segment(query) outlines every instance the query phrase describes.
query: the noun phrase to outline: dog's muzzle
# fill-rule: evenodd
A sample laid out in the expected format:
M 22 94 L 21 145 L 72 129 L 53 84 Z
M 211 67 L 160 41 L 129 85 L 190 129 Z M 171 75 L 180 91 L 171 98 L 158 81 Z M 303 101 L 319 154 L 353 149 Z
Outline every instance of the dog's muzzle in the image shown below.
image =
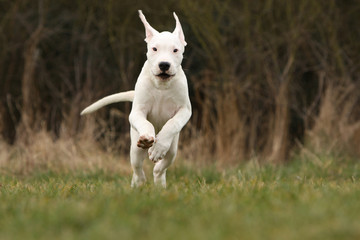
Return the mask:
M 169 62 L 160 62 L 158 66 L 161 72 L 160 74 L 156 75 L 158 77 L 162 79 L 162 80 L 166 80 L 170 78 L 175 75 L 168 74 L 167 72 L 170 68 L 170 66 L 171 66 Z

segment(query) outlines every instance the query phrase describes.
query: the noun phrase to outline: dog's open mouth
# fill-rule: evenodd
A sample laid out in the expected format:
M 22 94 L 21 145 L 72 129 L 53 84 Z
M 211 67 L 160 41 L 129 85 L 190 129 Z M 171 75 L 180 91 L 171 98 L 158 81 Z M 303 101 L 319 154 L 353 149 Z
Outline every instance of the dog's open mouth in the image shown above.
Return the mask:
M 173 76 L 173 75 L 168 74 L 164 72 L 161 73 L 155 76 L 162 78 L 160 79 L 165 80 L 166 80 Z

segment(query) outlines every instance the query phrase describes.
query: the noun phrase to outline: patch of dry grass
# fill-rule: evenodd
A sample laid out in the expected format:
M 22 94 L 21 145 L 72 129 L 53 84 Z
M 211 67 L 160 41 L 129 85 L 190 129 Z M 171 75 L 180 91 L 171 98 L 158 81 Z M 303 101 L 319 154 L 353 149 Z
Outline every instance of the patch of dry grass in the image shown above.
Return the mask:
M 0 170 L 9 173 L 19 175 L 28 175 L 35 172 L 44 171 L 49 171 L 57 173 L 75 172 L 77 171 L 92 172 L 100 169 L 105 172 L 112 173 L 121 173 L 128 174 L 131 170 L 127 158 L 102 150 L 97 143 L 88 138 L 83 137 L 71 138 L 64 138 L 53 139 L 49 133 L 45 131 L 41 131 L 31 136 L 31 141 L 27 144 L 20 142 L 14 145 L 9 145 L 0 140 Z

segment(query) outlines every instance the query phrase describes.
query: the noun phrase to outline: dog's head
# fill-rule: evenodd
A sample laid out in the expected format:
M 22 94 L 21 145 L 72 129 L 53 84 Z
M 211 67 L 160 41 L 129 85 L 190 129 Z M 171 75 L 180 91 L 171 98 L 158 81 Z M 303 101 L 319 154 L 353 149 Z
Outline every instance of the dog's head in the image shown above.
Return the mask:
M 150 65 L 150 69 L 152 73 L 155 77 L 161 81 L 167 81 L 177 74 L 177 70 L 178 71 L 182 62 L 184 49 L 187 44 L 184 36 L 180 22 L 176 14 L 174 13 L 174 17 L 176 21 L 176 25 L 175 29 L 172 33 L 165 31 L 160 33 L 152 27 L 150 25 L 147 21 L 141 10 L 139 10 L 139 16 L 145 27 L 146 36 L 145 40 L 147 44 L 147 58 Z

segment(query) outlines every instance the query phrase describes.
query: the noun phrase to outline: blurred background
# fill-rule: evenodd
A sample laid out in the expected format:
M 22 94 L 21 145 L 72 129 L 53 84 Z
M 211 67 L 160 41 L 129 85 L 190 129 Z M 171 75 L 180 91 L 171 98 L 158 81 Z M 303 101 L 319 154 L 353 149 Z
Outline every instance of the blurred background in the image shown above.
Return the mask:
M 7 161 L 21 155 L 36 160 L 42 153 L 44 161 L 61 158 L 88 157 L 85 151 L 98 156 L 104 151 L 127 157 L 130 145 L 128 116 L 131 109 L 131 103 L 121 103 L 108 106 L 89 116 L 80 117 L 81 110 L 99 98 L 122 91 L 133 89 L 138 75 L 146 58 L 145 31 L 136 11 L 141 8 L 150 24 L 159 31 L 172 31 L 175 27 L 173 11 L 179 16 L 188 45 L 184 53 L 183 67 L 188 78 L 190 96 L 193 108 L 192 118 L 182 131 L 180 146 L 180 157 L 201 162 L 218 162 L 233 164 L 255 158 L 265 162 L 278 163 L 288 161 L 300 155 L 317 159 L 318 154 L 332 154 L 356 158 L 360 157 L 360 26 L 360 2 L 355 0 L 302 0 L 296 1 L 274 0 L 255 1 L 241 0 L 210 1 L 206 0 L 169 0 L 165 1 L 121 0 L 86 1 L 74 0 L 0 0 L 0 156 Z

